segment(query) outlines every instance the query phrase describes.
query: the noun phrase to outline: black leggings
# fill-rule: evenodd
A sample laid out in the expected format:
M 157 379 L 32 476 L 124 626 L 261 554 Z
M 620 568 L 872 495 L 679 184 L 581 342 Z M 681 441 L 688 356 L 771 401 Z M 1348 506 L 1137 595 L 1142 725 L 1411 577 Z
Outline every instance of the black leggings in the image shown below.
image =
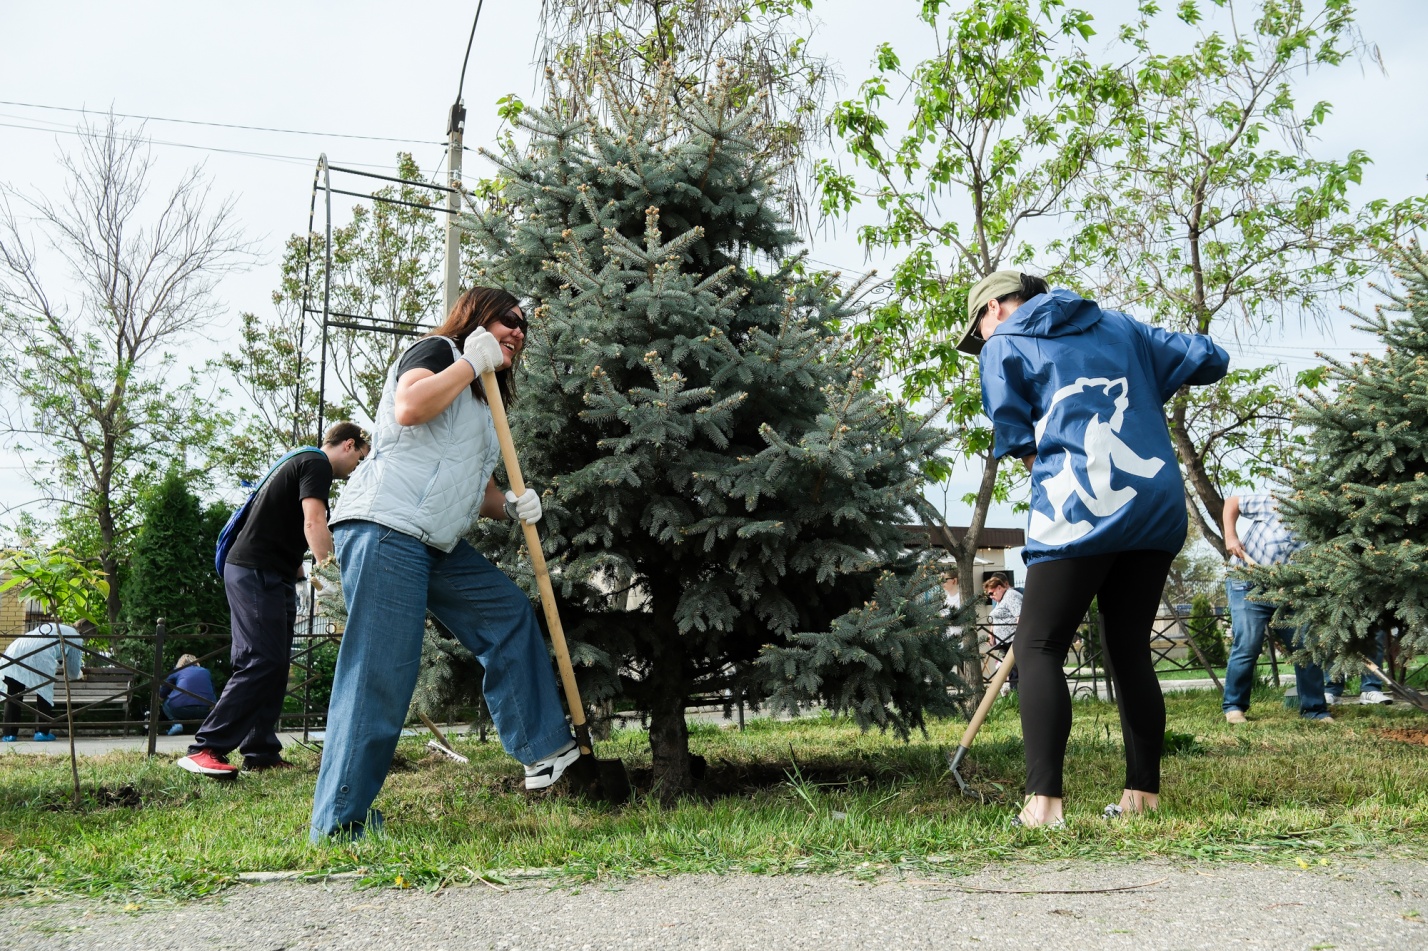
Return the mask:
M 1096 596 L 1105 631 L 1106 668 L 1115 686 L 1126 756 L 1125 788 L 1158 794 L 1165 723 L 1164 703 L 1149 649 L 1151 628 L 1173 556 L 1170 552 L 1141 550 L 1034 563 L 1027 571 L 1023 607 L 1013 642 L 1020 675 L 1020 709 L 1027 766 L 1026 793 L 1063 797 L 1063 766 L 1072 718 L 1071 700 L 1063 666 L 1078 627 L 1092 600 Z

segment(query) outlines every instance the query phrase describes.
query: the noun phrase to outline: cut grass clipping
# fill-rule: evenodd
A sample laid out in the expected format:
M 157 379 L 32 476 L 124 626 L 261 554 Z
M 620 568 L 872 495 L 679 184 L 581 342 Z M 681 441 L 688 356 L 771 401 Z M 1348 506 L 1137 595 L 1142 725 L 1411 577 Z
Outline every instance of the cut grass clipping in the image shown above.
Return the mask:
M 369 886 L 434 887 L 536 874 L 568 878 L 690 872 L 971 873 L 993 860 L 1083 858 L 1125 861 L 1154 856 L 1317 864 L 1337 853 L 1426 854 L 1428 715 L 1404 707 L 1336 707 L 1334 725 L 1303 722 L 1270 689 L 1260 689 L 1247 726 L 1227 726 L 1213 691 L 1171 695 L 1161 813 L 1114 824 L 1099 819 L 1103 805 L 1120 800 L 1123 752 L 1114 705 L 1079 699 L 1068 757 L 1066 831 L 1014 830 L 1008 823 L 1021 788 L 1023 765 L 1016 700 L 999 702 L 962 769 L 970 782 L 999 802 L 981 804 L 956 794 L 942 755 L 962 733 L 961 721 L 939 721 L 909 744 L 822 715 L 785 723 L 755 719 L 743 733 L 725 723 L 692 725 L 692 748 L 709 762 L 707 794 L 666 805 L 643 793 L 618 810 L 559 796 L 527 797 L 520 789 L 520 768 L 493 743 L 454 739 L 469 766 L 425 750 L 425 737 L 404 740 L 377 805 L 387 816 L 387 832 L 356 844 L 311 846 L 306 839 L 317 757 L 299 746 L 285 751 L 301 769 L 256 774 L 220 783 L 180 771 L 169 758 L 120 753 L 81 761 L 82 807 L 71 805 L 67 759 L 7 753 L 0 761 L 0 895 L 80 893 L 127 901 L 207 895 L 251 873 L 351 874 Z M 648 770 L 646 734 L 621 731 L 601 751 Z

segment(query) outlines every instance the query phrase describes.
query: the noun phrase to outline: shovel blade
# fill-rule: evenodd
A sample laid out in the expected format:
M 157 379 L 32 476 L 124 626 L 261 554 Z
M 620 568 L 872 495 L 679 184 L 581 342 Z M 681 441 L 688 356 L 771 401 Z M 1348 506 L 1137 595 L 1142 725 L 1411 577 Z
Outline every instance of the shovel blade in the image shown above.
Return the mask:
M 631 795 L 631 788 L 624 764 L 618 759 L 597 759 L 593 754 L 582 753 L 575 763 L 568 768 L 562 778 L 562 784 L 566 784 L 569 792 L 591 801 L 618 805 L 627 802 Z

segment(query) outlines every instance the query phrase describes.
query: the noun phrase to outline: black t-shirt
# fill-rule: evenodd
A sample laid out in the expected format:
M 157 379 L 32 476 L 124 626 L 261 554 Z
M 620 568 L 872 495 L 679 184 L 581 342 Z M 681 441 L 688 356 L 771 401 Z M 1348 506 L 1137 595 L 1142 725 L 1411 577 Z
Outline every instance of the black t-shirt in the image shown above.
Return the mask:
M 291 458 L 269 477 L 251 506 L 246 520 L 227 558 L 228 562 L 244 567 L 282 572 L 293 578 L 300 577 L 301 562 L 308 546 L 303 527 L 302 498 L 317 498 L 327 507 L 333 475 L 332 467 L 325 453 L 304 451 Z
M 437 374 L 452 366 L 456 360 L 451 343 L 446 337 L 430 337 L 421 340 L 409 348 L 400 359 L 397 377 L 401 376 L 412 369 L 423 368 Z

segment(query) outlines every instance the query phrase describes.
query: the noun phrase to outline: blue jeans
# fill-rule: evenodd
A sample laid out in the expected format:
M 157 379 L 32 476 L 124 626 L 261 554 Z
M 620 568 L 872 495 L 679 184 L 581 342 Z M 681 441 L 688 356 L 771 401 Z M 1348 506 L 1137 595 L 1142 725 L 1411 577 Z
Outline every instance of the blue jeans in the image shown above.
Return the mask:
M 1376 631 L 1376 640 L 1374 652 L 1369 659 L 1377 666 L 1382 669 L 1386 652 L 1387 629 L 1381 628 Z M 1360 677 L 1360 692 L 1377 691 L 1382 691 L 1384 685 L 1382 680 L 1365 666 Z M 1342 675 L 1335 678 L 1326 684 L 1326 691 L 1337 697 L 1344 691 L 1346 678 Z
M 357 834 L 381 820 L 370 807 L 385 780 L 417 681 L 425 618 L 428 611 L 477 657 L 485 672 L 483 693 L 505 751 L 527 765 L 552 754 L 571 743 L 572 736 L 558 695 L 550 658 L 529 600 L 519 587 L 463 540 L 448 554 L 427 546 L 416 538 L 372 522 L 354 521 L 336 525 L 334 539 L 349 617 L 339 650 L 309 834 L 314 844 L 339 832 Z
M 1248 711 L 1251 691 L 1254 685 L 1256 663 L 1263 647 L 1265 635 L 1277 605 L 1268 602 L 1248 600 L 1252 587 L 1247 581 L 1232 577 L 1225 580 L 1232 621 L 1232 643 L 1226 671 L 1222 710 Z M 1328 714 L 1325 693 L 1323 670 L 1316 664 L 1294 667 L 1301 716 L 1315 720 Z M 1274 635 L 1290 650 L 1297 646 L 1303 634 L 1295 628 L 1278 626 L 1273 628 Z

